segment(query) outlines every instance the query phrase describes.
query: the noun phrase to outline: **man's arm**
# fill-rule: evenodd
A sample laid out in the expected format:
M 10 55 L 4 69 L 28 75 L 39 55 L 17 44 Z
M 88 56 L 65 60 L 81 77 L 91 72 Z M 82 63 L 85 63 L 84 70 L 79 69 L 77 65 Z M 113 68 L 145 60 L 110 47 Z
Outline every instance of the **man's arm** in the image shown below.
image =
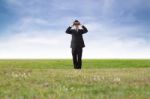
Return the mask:
M 87 28 L 83 25 L 82 26 L 83 30 L 83 34 L 88 32 Z
M 66 31 L 67 34 L 71 34 L 71 26 L 69 26 Z

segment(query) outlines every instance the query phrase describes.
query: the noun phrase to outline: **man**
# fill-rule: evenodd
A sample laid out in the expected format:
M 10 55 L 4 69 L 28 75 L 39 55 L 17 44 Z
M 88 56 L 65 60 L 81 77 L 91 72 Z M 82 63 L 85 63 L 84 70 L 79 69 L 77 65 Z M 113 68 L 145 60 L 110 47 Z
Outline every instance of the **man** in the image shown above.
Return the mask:
M 81 69 L 82 65 L 82 48 L 85 47 L 84 41 L 82 35 L 83 34 L 88 32 L 87 28 L 83 25 L 82 26 L 78 20 L 75 20 L 73 23 L 73 25 L 68 27 L 66 31 L 67 34 L 71 34 L 72 36 L 71 44 L 72 52 L 73 61 L 74 69 Z

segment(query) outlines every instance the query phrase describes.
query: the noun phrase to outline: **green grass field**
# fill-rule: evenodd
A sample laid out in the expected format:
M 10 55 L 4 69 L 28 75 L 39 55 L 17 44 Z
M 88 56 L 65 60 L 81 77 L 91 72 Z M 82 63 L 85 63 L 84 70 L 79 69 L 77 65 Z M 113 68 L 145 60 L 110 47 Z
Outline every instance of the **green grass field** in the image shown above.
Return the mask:
M 150 95 L 150 59 L 131 59 L 133 60 L 125 59 L 89 59 L 83 60 L 83 70 L 74 70 L 72 64 L 72 60 L 68 59 L 55 59 L 51 60 L 0 60 L 0 99 L 149 99 Z

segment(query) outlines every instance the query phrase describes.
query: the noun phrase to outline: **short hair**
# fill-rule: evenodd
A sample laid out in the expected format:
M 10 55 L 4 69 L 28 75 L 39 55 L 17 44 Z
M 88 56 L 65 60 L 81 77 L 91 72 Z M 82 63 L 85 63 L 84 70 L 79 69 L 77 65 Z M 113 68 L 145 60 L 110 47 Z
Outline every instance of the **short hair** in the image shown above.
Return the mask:
M 77 20 L 73 21 L 76 22 L 80 22 Z

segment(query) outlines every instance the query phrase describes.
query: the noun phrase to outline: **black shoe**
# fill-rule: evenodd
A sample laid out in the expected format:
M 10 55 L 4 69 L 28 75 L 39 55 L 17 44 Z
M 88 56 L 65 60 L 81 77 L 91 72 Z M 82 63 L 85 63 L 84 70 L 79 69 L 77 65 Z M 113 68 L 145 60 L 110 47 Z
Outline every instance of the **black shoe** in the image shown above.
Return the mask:
M 79 66 L 77 66 L 77 69 L 81 69 L 81 67 Z

